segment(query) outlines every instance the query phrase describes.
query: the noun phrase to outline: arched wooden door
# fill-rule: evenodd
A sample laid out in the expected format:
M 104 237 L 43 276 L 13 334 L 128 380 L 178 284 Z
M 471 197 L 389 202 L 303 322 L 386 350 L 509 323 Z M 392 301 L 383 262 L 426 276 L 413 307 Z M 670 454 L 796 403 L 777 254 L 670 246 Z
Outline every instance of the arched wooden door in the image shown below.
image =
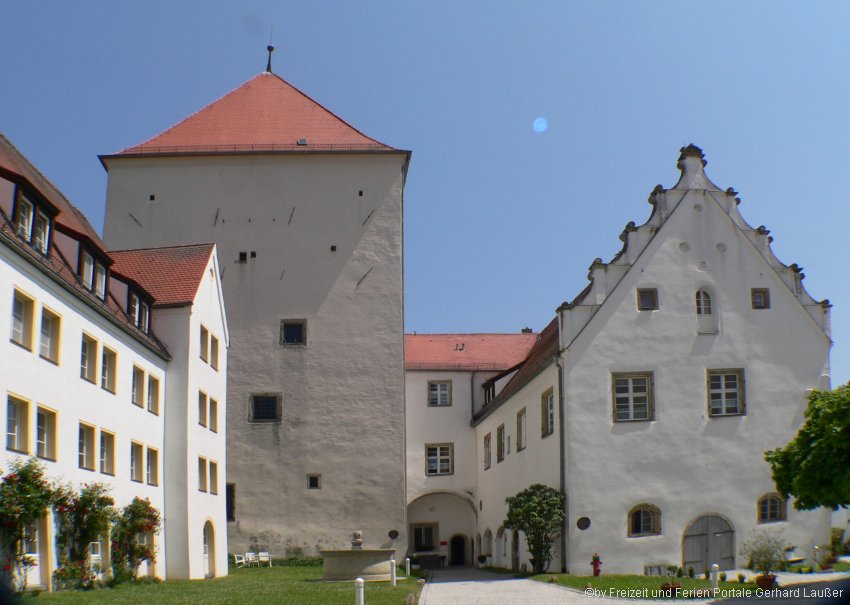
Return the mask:
M 734 538 L 734 529 L 725 519 L 717 515 L 703 515 L 690 524 L 684 533 L 683 546 L 683 568 L 686 572 L 691 566 L 696 574 L 700 575 L 711 568 L 711 564 L 718 563 L 720 570 L 735 569 Z

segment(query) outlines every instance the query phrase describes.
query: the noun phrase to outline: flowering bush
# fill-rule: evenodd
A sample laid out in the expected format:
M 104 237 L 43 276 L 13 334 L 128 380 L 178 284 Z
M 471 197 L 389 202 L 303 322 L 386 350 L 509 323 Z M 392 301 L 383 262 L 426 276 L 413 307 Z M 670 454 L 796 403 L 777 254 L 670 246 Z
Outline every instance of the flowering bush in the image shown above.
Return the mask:
M 53 579 L 55 588 L 60 589 L 89 589 L 94 588 L 97 580 L 97 570 L 90 567 L 85 559 L 74 561 L 69 560 L 66 555 L 60 555 L 59 564 L 58 568 L 53 572 Z
M 151 504 L 149 500 L 137 497 L 116 516 L 112 529 L 111 539 L 113 574 L 116 580 L 132 579 L 136 576 L 138 569 L 142 562 L 155 563 L 155 553 L 146 538 L 159 532 L 161 521 L 160 513 Z M 140 539 L 140 535 L 146 537 L 144 544 Z
M 59 488 L 54 510 L 58 523 L 56 544 L 59 549 L 67 551 L 70 560 L 74 562 L 85 562 L 88 556 L 89 543 L 99 541 L 101 535 L 106 535 L 111 519 L 115 514 L 113 498 L 109 495 L 107 486 L 99 483 L 84 484 L 78 495 L 72 488 L 65 487 Z
M 43 467 L 34 457 L 26 460 L 18 459 L 12 462 L 10 473 L 3 477 L 0 483 L 0 571 L 0 583 L 10 586 L 17 590 L 23 590 L 26 586 L 27 569 L 35 563 L 24 552 L 24 530 L 27 525 L 35 523 L 44 516 L 48 508 L 57 500 L 57 488 L 45 478 Z

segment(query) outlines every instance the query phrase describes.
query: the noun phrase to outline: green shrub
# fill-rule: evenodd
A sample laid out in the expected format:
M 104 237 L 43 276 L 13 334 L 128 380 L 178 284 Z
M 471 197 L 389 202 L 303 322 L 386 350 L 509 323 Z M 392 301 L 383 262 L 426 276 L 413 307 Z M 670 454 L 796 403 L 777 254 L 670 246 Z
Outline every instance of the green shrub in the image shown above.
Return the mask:
M 719 581 L 722 582 L 726 582 L 727 580 L 727 574 L 724 572 L 720 572 L 719 577 Z
M 687 569 L 687 574 L 689 578 L 694 578 L 695 576 L 695 572 L 693 567 L 691 566 L 690 565 Z
M 298 558 L 275 559 L 273 563 L 277 566 L 292 567 L 321 567 L 323 564 L 323 557 L 300 557 Z

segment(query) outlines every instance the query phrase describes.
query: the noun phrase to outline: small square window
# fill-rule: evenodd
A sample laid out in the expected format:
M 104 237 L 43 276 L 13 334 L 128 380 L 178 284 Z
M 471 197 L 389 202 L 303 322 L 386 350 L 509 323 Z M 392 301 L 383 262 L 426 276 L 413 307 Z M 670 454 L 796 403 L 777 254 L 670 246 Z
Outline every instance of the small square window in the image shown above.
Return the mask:
M 281 320 L 280 325 L 280 339 L 279 343 L 282 345 L 306 345 L 306 320 Z
M 770 302 L 769 289 L 763 288 L 753 288 L 751 291 L 751 303 L 753 309 L 770 309 Z
M 730 369 L 726 370 L 708 370 L 708 383 L 709 413 L 711 417 L 739 415 L 745 414 L 745 404 L 744 373 L 743 369 Z
M 308 489 L 321 489 L 321 474 L 311 474 L 307 476 Z
M 637 289 L 637 302 L 638 310 L 656 310 L 659 308 L 658 303 L 658 294 L 657 289 L 651 288 L 653 289 Z
M 251 396 L 251 420 L 255 422 L 260 422 L 279 421 L 281 418 L 281 405 L 280 407 L 281 398 L 279 394 L 256 394 Z
M 446 444 L 426 444 L 426 475 L 432 476 L 435 475 L 449 475 L 453 474 L 453 444 L 448 443 Z
M 429 406 L 450 406 L 452 403 L 452 381 L 429 381 L 428 386 Z

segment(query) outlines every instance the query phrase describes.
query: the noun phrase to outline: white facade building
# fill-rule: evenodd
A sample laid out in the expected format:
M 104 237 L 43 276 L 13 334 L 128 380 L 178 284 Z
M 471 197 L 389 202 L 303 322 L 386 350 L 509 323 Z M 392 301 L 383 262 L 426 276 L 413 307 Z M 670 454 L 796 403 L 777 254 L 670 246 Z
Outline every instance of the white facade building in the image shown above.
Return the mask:
M 589 574 L 592 554 L 600 553 L 606 573 L 663 573 L 668 565 L 691 567 L 699 574 L 716 562 L 723 570 L 744 565 L 738 548 L 754 528 L 778 530 L 804 553 L 828 540 L 829 511 L 798 512 L 777 495 L 763 452 L 787 444 L 801 425 L 808 389 L 829 389 L 829 303 L 814 301 L 803 289 L 800 269 L 775 259 L 765 227 L 752 228 L 740 217 L 735 191 L 718 189 L 705 175 L 702 151 L 692 145 L 682 150 L 679 182 L 670 190 L 657 187 L 650 198 L 654 212 L 644 225 L 628 224 L 621 238 L 625 245 L 609 264 L 598 259 L 590 266 L 590 284 L 572 303 L 566 303 L 503 389 L 491 384 L 488 404 L 464 419 L 474 426 L 477 470 L 474 484 L 464 482 L 472 500 L 478 502 L 477 531 L 487 563 L 517 569 L 529 563 L 523 537 L 500 530 L 506 514 L 505 498 L 534 483 L 544 483 L 565 493 L 567 522 L 551 568 Z M 438 443 L 450 437 L 425 431 L 426 423 L 408 423 L 408 457 L 415 455 L 425 441 Z M 408 390 L 408 419 L 423 405 Z M 414 378 L 420 382 L 439 378 L 435 374 Z M 409 475 L 417 462 L 408 460 Z
M 136 497 L 147 498 L 168 519 L 160 534 L 144 537 L 152 542 L 157 562 L 140 571 L 160 577 L 185 578 L 227 574 L 224 491 L 198 493 L 196 465 L 188 475 L 177 470 L 190 454 L 201 453 L 220 464 L 223 479 L 225 427 L 224 414 L 219 414 L 218 433 L 195 431 L 196 390 L 203 389 L 219 398 L 223 410 L 226 393 L 227 333 L 214 245 L 186 246 L 171 250 L 110 252 L 82 215 L 8 140 L 0 136 L 0 319 L 0 388 L 6 400 L 0 413 L 7 433 L 0 454 L 0 467 L 8 471 L 11 461 L 33 455 L 43 461 L 48 477 L 75 485 L 97 482 L 107 485 L 119 508 Z M 48 588 L 58 561 L 51 513 L 28 531 L 27 552 L 38 564 L 29 571 L 28 586 Z M 197 369 L 198 324 L 203 323 L 218 340 L 218 372 Z M 109 539 L 105 537 L 91 548 L 92 560 L 109 570 Z M 145 258 L 145 267 L 134 261 L 141 253 Z
M 227 481 L 230 543 L 234 553 L 265 548 L 278 556 L 310 555 L 323 548 L 349 547 L 352 531 L 362 530 L 366 548 L 406 548 L 403 390 L 402 194 L 410 154 L 367 137 L 274 74 L 265 71 L 149 141 L 101 159 L 109 173 L 104 237 L 108 243 L 141 247 L 174 245 L 194 241 L 214 241 L 218 247 L 232 343 L 228 372 L 228 434 Z

